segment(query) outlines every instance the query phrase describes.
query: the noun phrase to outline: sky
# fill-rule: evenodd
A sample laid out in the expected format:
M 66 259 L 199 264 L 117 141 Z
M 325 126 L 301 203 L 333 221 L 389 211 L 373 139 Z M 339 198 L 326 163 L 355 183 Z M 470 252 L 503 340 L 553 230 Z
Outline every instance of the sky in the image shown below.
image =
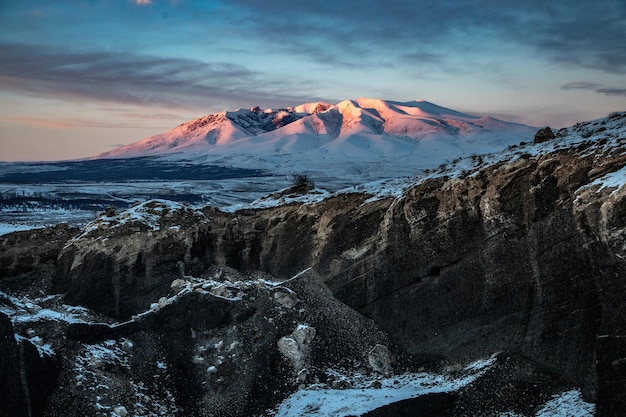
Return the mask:
M 397 101 L 422 99 L 463 112 L 539 126 L 562 127 L 626 110 L 626 1 L 622 0 L 514 0 L 413 0 L 344 0 L 337 2 L 258 0 L 0 0 L 0 161 L 60 160 L 92 156 L 170 129 L 186 121 L 219 111 L 253 107 L 278 108 L 319 101 L 334 102 L 368 96 Z

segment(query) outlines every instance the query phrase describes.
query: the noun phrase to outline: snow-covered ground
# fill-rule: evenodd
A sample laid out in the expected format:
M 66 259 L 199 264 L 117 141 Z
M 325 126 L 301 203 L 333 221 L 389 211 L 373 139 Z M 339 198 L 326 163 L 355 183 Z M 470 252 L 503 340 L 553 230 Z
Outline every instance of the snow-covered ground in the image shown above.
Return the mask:
M 433 393 L 453 392 L 474 381 L 496 362 L 494 358 L 473 362 L 466 367 L 464 376 L 455 378 L 450 376 L 427 373 L 408 374 L 376 379 L 377 387 L 371 387 L 374 381 L 362 376 L 354 375 L 345 377 L 348 383 L 356 383 L 354 387 L 347 389 L 332 389 L 325 387 L 312 386 L 299 390 L 283 401 L 276 410 L 272 411 L 269 415 L 277 417 L 297 417 L 301 416 L 318 417 L 339 417 L 360 415 L 392 403 Z M 556 395 L 536 412 L 535 417 L 592 417 L 595 413 L 595 404 L 584 401 L 579 390 L 573 389 Z M 522 417 L 518 413 L 511 412 L 501 413 L 499 417 Z
M 331 370 L 327 371 L 343 379 L 352 388 L 344 389 L 332 389 L 325 386 L 319 386 L 313 385 L 298 391 L 282 402 L 273 415 L 280 417 L 308 416 L 315 417 L 338 417 L 358 415 L 395 402 L 428 394 L 455 391 L 474 381 L 490 366 L 495 362 L 495 358 L 491 358 L 472 363 L 465 368 L 466 374 L 459 378 L 429 373 L 420 373 L 399 375 L 383 378 L 374 378 L 361 375 L 343 375 L 339 372 Z
M 607 174 L 597 179 L 586 186 L 586 188 L 590 188 L 597 187 L 598 191 L 602 191 L 604 189 L 610 189 L 613 193 L 626 184 L 626 166 L 616 171 L 608 174 Z
M 88 309 L 82 307 L 66 305 L 62 303 L 62 295 L 52 295 L 39 298 L 30 298 L 27 296 L 18 297 L 0 292 L 0 311 L 8 316 L 14 324 L 20 324 L 41 321 L 49 321 L 71 323 L 86 323 L 93 322 L 95 315 L 92 315 Z
M 260 198 L 289 185 L 289 178 L 285 176 L 273 177 L 226 179 L 211 181 L 202 180 L 160 181 L 93 182 L 73 183 L 7 184 L 0 183 L 0 196 L 12 196 L 16 194 L 28 201 L 31 197 L 33 202 L 16 205 L 0 204 L 0 235 L 16 231 L 48 226 L 66 222 L 73 225 L 85 225 L 94 219 L 108 206 L 124 207 L 140 201 L 147 201 L 157 196 L 177 201 L 184 202 L 190 197 L 196 199 L 188 205 L 195 207 L 209 205 L 225 208 L 243 207 Z M 103 202 L 98 210 L 76 207 L 81 201 L 98 200 Z M 41 198 L 49 199 L 48 203 L 39 202 Z
M 3 235 L 11 233 L 18 231 L 28 230 L 32 229 L 36 227 L 36 225 L 29 224 L 9 223 L 4 223 L 0 222 L 0 235 Z
M 582 417 L 593 416 L 595 413 L 595 404 L 585 402 L 582 398 L 582 393 L 578 390 L 577 389 L 566 391 L 558 395 L 553 396 L 553 399 L 549 401 L 540 409 L 536 415 L 536 417 Z

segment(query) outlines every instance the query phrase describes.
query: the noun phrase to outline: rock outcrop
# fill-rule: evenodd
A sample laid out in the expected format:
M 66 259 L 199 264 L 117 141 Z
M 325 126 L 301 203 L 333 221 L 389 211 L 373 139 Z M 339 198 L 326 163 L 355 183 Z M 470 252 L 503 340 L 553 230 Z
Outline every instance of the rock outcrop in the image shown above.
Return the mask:
M 552 129 L 548 126 L 537 131 L 534 137 L 534 141 L 532 141 L 536 144 L 545 142 L 551 140 L 555 138 L 554 131 L 553 133 Z
M 19 351 L 17 345 L 12 324 L 8 317 L 4 314 L 0 313 L 0 352 L 2 359 L 0 366 L 0 387 L 2 394 L 0 397 L 0 405 L 3 411 L 8 415 L 23 416 L 28 415 L 28 407 L 24 391 L 22 387 Z
M 270 409 L 297 387 L 326 381 L 325 369 L 341 367 L 379 375 L 420 368 L 439 371 L 502 351 L 507 352 L 496 369 L 457 393 L 394 406 L 398 409 L 440 410 L 445 416 L 461 416 L 466 411 L 530 413 L 558 391 L 579 386 L 585 399 L 597 404 L 596 416 L 618 416 L 626 407 L 626 309 L 622 302 L 626 292 L 626 135 L 626 114 L 615 114 L 601 121 L 558 131 L 555 140 L 512 149 L 469 168 L 463 162 L 415 181 L 397 197 L 374 198 L 364 193 L 338 194 L 312 204 L 296 204 L 227 213 L 208 207 L 199 211 L 157 200 L 137 206 L 128 213 L 108 213 L 57 249 L 56 270 L 45 269 L 49 285 L 42 292 L 65 294 L 55 308 L 88 307 L 90 316 L 52 327 L 15 320 L 28 303 L 7 297 L 3 311 L 13 317 L 15 332 L 21 335 L 29 329 L 51 338 L 56 357 L 64 364 L 42 415 L 82 415 L 95 400 L 109 416 L 118 406 L 138 415 L 138 404 L 157 406 L 173 415 L 248 415 Z M 3 271 L 2 291 L 33 295 L 38 282 L 14 266 Z M 106 377 L 106 396 L 91 375 Z M 502 393 L 486 402 L 479 398 L 491 389 Z M 13 342 L 4 341 L 0 348 L 13 353 Z M 16 378 L 14 369 L 2 369 L 7 378 Z

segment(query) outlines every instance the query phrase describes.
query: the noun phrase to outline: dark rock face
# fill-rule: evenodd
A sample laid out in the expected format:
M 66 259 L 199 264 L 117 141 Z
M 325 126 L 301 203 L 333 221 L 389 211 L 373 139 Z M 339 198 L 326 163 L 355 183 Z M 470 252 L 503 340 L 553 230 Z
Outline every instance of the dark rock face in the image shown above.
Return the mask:
M 550 127 L 545 127 L 543 128 L 538 130 L 534 137 L 534 143 L 537 143 L 535 144 L 546 142 L 555 138 L 556 137 Z
M 57 385 L 58 365 L 56 358 L 41 353 L 33 343 L 26 339 L 16 335 L 9 318 L 0 312 L 0 352 L 2 360 L 0 364 L 0 387 L 2 391 L 0 398 L 0 406 L 2 406 L 2 412 L 12 416 L 40 416 L 45 412 L 47 400 Z
M 327 284 L 339 297 L 377 322 L 411 353 L 439 355 L 460 359 L 497 350 L 520 349 L 532 359 L 560 369 L 567 378 L 582 386 L 588 398 L 603 397 L 617 408 L 626 406 L 626 398 L 615 388 L 603 394 L 597 381 L 619 379 L 614 362 L 621 348 L 612 347 L 613 359 L 605 361 L 597 355 L 602 349 L 598 336 L 621 334 L 621 311 L 612 296 L 624 293 L 623 270 L 622 248 L 597 238 L 608 235 L 622 243 L 624 224 L 615 219 L 615 206 L 605 200 L 609 193 L 599 196 L 597 204 L 605 208 L 606 217 L 597 223 L 581 213 L 593 211 L 582 197 L 596 192 L 575 194 L 581 183 L 571 183 L 570 173 L 578 171 L 590 171 L 591 167 L 578 166 L 565 168 L 562 164 L 548 164 L 551 155 L 511 166 L 497 167 L 471 179 L 422 186 L 413 190 L 393 208 L 394 228 L 393 240 L 365 259 L 355 272 L 331 274 Z M 518 196 L 514 206 L 506 194 Z M 597 405 L 601 414 L 605 405 Z M 609 200 L 622 198 L 614 195 Z
M 65 225 L 61 224 L 53 228 L 41 229 L 18 232 L 4 236 L 0 236 L 0 281 L 2 285 L 2 290 L 14 291 L 18 290 L 23 291 L 33 287 L 38 291 L 50 292 L 53 279 L 55 273 L 57 257 L 69 239 L 77 233 L 77 228 L 70 228 Z
M 597 402 L 596 416 L 618 416 L 626 407 L 626 328 L 626 280 L 626 190 L 602 179 L 626 166 L 626 138 L 598 137 L 612 131 L 596 129 L 594 138 L 533 155 L 527 152 L 459 177 L 438 176 L 415 183 L 399 197 L 369 201 L 367 194 L 343 194 L 312 204 L 225 213 L 208 207 L 200 211 L 155 202 L 133 209 L 144 217 L 125 218 L 123 213 L 109 213 L 74 239 L 50 234 L 51 255 L 32 256 L 6 238 L 1 291 L 36 294 L 41 278 L 46 284 L 44 293 L 64 293 L 56 308 L 72 311 L 64 303 L 89 307 L 91 317 L 60 324 L 0 324 L 20 336 L 30 329 L 53 340 L 58 377 L 52 362 L 45 387 L 38 391 L 36 404 L 45 416 L 91 414 L 98 403 L 104 416 L 123 406 L 128 413 L 139 412 L 138 403 L 156 414 L 160 408 L 174 415 L 250 415 L 270 408 L 301 384 L 330 382 L 323 369 L 341 367 L 385 373 L 384 368 L 441 370 L 501 351 L 496 368 L 455 394 L 428 397 L 391 405 L 370 415 L 434 412 L 446 416 L 477 415 L 512 411 L 530 415 L 553 394 L 579 386 L 586 400 Z M 8 337 L 0 345 L 7 358 L 16 357 L 18 345 Z M 3 402 L 17 410 L 28 402 L 17 389 L 14 403 Z M 3 364 L 7 382 L 17 379 L 15 366 Z M 6 298 L 8 311 L 24 310 L 19 301 Z M 394 365 L 381 365 L 383 356 L 396 359 Z M 295 278 L 280 285 L 269 282 Z M 98 386 L 103 377 L 109 390 Z
M 23 388 L 20 372 L 20 357 L 18 347 L 14 335 L 13 327 L 8 317 L 0 312 L 0 356 L 2 359 L 0 363 L 0 387 L 2 394 L 0 397 L 0 407 L 6 415 L 24 416 L 28 416 L 28 405 Z
M 369 417 L 382 417 L 386 416 L 409 417 L 431 416 L 448 417 L 498 415 L 504 411 L 518 415 L 534 415 L 537 410 L 551 398 L 550 393 L 562 391 L 568 387 L 559 374 L 553 369 L 513 352 L 505 352 L 498 355 L 496 363 L 481 377 L 454 393 L 443 392 L 424 395 L 390 404 L 362 415 Z
M 66 364 L 59 376 L 57 389 L 38 405 L 46 404 L 46 416 L 110 415 L 122 406 L 129 414 L 215 416 L 243 416 L 256 415 L 275 406 L 277 398 L 285 397 L 300 384 L 324 381 L 327 377 L 324 371 L 333 365 L 356 366 L 366 363 L 368 351 L 380 344 L 390 344 L 387 336 L 370 321 L 332 297 L 312 272 L 305 272 L 291 283 L 282 285 L 268 282 L 269 276 L 239 275 L 235 270 L 211 270 L 222 278 L 220 282 L 209 279 L 178 280 L 169 295 L 150 310 L 126 322 L 114 325 L 70 323 L 63 333 L 65 337 L 63 356 Z M 293 349 L 283 349 L 282 345 L 291 344 Z
M 445 417 L 473 415 L 498 415 L 503 409 L 521 415 L 532 415 L 551 398 L 550 392 L 560 392 L 568 388 L 567 382 L 563 379 L 561 374 L 554 369 L 541 363 L 532 360 L 518 353 L 510 352 L 504 352 L 498 355 L 496 364 L 488 370 L 485 375 L 460 390 L 453 404 L 440 416 Z
M 446 410 L 452 407 L 456 396 L 449 393 L 435 393 L 421 396 L 414 398 L 401 401 L 384 406 L 361 415 L 361 417 L 385 417 L 389 416 L 404 417 L 422 417 L 439 416 Z
M 198 226 L 211 220 L 202 213 L 176 205 L 172 207 L 157 201 L 137 209 L 136 218 L 122 214 L 112 218 L 105 215 L 98 224 L 65 247 L 57 263 L 57 278 L 53 291 L 57 293 L 66 293 L 66 302 L 82 305 L 112 317 L 127 319 L 133 314 L 147 309 L 150 303 L 167 292 L 172 281 L 181 276 L 184 261 L 190 258 L 190 243 L 198 232 Z

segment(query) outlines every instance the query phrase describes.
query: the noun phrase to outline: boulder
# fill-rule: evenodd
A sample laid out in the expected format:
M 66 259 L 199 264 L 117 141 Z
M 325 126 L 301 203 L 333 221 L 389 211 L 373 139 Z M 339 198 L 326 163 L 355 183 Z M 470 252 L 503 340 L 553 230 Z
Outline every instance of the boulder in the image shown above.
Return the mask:
M 536 144 L 546 142 L 555 138 L 556 137 L 550 127 L 545 127 L 540 129 L 536 132 L 533 142 L 534 143 Z

